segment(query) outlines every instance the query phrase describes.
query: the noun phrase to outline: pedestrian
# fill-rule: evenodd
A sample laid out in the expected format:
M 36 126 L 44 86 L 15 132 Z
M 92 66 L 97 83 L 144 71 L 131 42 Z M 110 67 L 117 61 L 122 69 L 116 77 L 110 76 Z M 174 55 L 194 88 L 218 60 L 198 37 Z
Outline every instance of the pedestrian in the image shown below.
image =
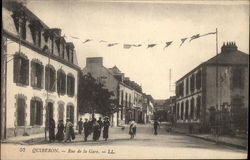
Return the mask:
M 49 141 L 51 142 L 55 140 L 55 122 L 53 118 L 52 117 L 49 121 Z
M 83 129 L 83 122 L 81 117 L 78 123 L 78 134 L 82 135 L 81 134 Z
M 131 135 L 130 139 L 133 139 L 136 134 L 136 125 L 135 121 L 131 121 L 130 127 L 129 130 L 129 134 Z
M 99 119 L 97 122 L 98 123 L 100 127 L 100 131 L 98 136 L 97 139 L 98 141 L 101 135 L 101 130 L 103 126 L 102 118 L 100 116 Z
M 70 121 L 70 119 L 67 119 L 67 121 L 65 127 L 65 138 L 64 142 L 68 142 L 67 141 L 71 142 L 71 139 L 73 134 L 72 133 L 73 125 Z
M 88 137 L 90 133 L 90 129 L 88 120 L 89 119 L 85 118 L 85 122 L 83 123 L 84 133 L 84 141 L 87 141 L 87 137 Z
M 98 140 L 98 136 L 100 135 L 100 126 L 97 122 L 95 118 L 93 118 L 93 140 L 96 141 Z
M 160 126 L 158 121 L 156 119 L 154 122 L 154 135 L 157 135 L 158 134 L 157 130 L 159 126 Z
M 59 120 L 59 122 L 57 126 L 58 131 L 57 132 L 56 136 L 56 140 L 61 141 L 64 139 L 64 127 L 63 120 Z
M 106 141 L 107 141 L 109 133 L 109 127 L 110 125 L 109 118 L 107 117 L 104 118 L 103 127 L 103 137 L 105 140 Z

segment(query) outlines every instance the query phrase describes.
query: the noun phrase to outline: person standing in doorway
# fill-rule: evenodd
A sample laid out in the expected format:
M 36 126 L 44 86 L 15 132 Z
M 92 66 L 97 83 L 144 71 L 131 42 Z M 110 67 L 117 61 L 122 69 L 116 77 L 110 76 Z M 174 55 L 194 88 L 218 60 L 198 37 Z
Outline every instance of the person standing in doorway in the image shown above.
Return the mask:
M 55 122 L 53 118 L 51 118 L 49 122 L 49 141 L 51 142 L 55 140 Z
M 160 126 L 158 121 L 156 119 L 154 122 L 154 135 L 157 135 L 158 134 L 157 130 L 159 126 Z
M 83 129 L 83 122 L 81 117 L 78 123 L 78 134 L 82 135 L 81 134 Z
M 109 127 L 110 125 L 109 118 L 107 117 L 104 118 L 103 127 L 103 137 L 105 140 L 106 141 L 107 141 L 109 133 Z

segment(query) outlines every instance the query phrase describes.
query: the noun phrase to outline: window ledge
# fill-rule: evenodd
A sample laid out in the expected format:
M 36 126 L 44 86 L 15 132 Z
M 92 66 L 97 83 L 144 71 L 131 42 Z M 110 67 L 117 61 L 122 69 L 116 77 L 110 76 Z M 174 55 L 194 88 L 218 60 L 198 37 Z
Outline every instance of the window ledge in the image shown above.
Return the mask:
M 25 87 L 29 85 L 21 83 L 20 82 L 16 82 L 16 85 L 20 87 Z

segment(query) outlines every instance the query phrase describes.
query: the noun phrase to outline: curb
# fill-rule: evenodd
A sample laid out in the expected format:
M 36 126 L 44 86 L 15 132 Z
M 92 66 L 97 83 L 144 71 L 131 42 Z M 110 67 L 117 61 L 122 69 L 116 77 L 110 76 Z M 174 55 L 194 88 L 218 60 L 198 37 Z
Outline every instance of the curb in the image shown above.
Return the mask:
M 184 134 L 191 137 L 197 138 L 208 141 L 217 143 L 218 144 L 226 145 L 227 146 L 234 147 L 239 149 L 248 150 L 248 146 L 243 146 L 235 144 L 225 142 L 221 141 L 216 142 L 216 140 L 211 139 L 197 136 L 181 132 L 175 131 L 173 131 L 180 134 Z

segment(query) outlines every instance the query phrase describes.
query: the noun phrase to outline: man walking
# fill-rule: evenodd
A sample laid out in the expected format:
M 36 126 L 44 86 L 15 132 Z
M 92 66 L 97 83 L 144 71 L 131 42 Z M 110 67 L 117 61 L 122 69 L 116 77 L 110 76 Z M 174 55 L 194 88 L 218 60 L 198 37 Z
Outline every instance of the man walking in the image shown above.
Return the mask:
M 159 126 L 159 123 L 156 119 L 154 122 L 154 135 L 157 135 L 158 134 L 157 130 Z
M 98 134 L 97 140 L 100 138 L 101 134 L 101 130 L 103 126 L 102 118 L 100 116 L 99 119 L 97 122 L 99 124 L 100 128 L 100 129 L 99 136 Z
M 83 122 L 81 117 L 78 123 L 78 133 L 81 135 L 83 128 Z

